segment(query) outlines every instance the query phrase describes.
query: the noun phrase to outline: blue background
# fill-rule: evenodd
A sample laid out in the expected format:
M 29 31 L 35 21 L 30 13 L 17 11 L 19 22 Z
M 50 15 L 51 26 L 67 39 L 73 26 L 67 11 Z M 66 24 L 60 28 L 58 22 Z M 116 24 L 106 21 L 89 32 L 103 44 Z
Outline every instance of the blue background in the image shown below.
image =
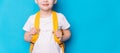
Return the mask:
M 65 42 L 66 46 L 66 53 L 120 53 L 120 0 L 58 0 L 58 2 L 55 6 L 54 9 L 58 12 L 60 12 L 64 14 L 67 18 L 71 25 L 71 29 L 72 35 L 71 39 L 69 41 Z M 30 15 L 31 15 L 38 11 L 38 7 L 34 2 L 34 0 L 0 0 L 0 53 L 29 53 L 29 43 L 25 42 L 23 36 L 24 38 L 24 32 L 22 28 Z

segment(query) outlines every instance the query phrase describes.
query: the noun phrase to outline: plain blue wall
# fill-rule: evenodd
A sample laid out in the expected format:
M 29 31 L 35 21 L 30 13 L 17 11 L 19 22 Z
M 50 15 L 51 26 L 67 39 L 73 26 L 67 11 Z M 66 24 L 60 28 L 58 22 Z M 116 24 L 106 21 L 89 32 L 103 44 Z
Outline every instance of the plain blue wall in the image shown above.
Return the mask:
M 72 33 L 72 36 L 70 40 L 66 42 L 66 53 L 120 53 L 120 0 L 58 0 L 58 2 L 55 6 L 54 9 L 58 12 L 62 12 L 67 18 L 71 25 L 71 29 L 70 29 Z M 25 42 L 23 38 L 24 36 L 24 32 L 22 29 L 22 28 L 24 25 L 29 16 L 33 14 L 38 11 L 38 7 L 37 6 L 34 2 L 34 0 L 0 0 L 0 53 L 29 53 L 29 43 Z

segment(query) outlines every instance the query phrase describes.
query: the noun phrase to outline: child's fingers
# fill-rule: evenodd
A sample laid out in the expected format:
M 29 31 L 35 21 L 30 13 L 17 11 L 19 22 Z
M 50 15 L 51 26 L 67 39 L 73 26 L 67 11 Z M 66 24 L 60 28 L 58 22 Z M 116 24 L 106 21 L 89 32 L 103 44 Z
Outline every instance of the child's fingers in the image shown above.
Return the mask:
M 36 28 L 32 28 L 31 30 L 31 34 L 36 34 L 37 32 Z
M 34 28 L 33 34 L 39 33 L 40 31 L 40 29 L 38 29 L 38 30 Z
M 57 30 L 56 32 L 56 36 L 59 38 L 63 37 L 62 36 L 62 34 L 61 30 Z
M 55 34 L 58 39 L 61 40 L 62 38 L 62 31 L 60 30 L 56 30 L 58 31 L 54 31 L 53 34 Z
M 40 31 L 40 29 L 38 29 L 38 34 Z

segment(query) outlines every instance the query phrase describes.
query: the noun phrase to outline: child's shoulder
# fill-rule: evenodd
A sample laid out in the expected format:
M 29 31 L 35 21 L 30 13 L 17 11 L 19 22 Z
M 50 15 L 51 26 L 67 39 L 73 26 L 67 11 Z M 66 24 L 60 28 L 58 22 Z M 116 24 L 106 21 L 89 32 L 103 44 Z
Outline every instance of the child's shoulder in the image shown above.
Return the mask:
M 63 19 L 66 18 L 63 13 L 61 13 L 57 12 L 57 15 L 59 19 Z
M 57 16 L 62 16 L 63 18 L 64 14 L 62 13 L 57 12 Z
M 36 14 L 33 14 L 29 16 L 27 20 L 29 23 L 34 23 L 35 18 Z
M 66 18 L 63 13 L 58 13 L 57 11 L 57 14 L 58 20 L 62 20 L 66 19 Z
M 36 16 L 36 12 L 35 14 L 30 15 L 30 17 L 35 17 Z
M 28 19 L 30 20 L 34 20 L 36 15 L 37 14 L 33 14 L 29 16 Z

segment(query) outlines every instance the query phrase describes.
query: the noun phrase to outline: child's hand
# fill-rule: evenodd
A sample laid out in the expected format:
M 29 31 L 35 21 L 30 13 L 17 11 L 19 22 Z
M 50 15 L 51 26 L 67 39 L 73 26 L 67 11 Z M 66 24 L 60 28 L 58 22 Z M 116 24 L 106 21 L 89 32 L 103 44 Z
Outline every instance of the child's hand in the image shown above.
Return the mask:
M 25 32 L 24 39 L 29 42 L 31 42 L 31 39 L 34 34 L 39 33 L 40 30 L 35 29 L 37 28 L 32 28 L 29 32 Z
M 57 39 L 58 37 L 60 41 L 61 40 L 63 36 L 62 35 L 62 30 L 57 30 L 55 33 L 57 37 Z
M 37 33 L 39 33 L 40 30 L 35 29 L 37 28 L 33 28 L 30 30 L 30 34 L 33 35 Z

